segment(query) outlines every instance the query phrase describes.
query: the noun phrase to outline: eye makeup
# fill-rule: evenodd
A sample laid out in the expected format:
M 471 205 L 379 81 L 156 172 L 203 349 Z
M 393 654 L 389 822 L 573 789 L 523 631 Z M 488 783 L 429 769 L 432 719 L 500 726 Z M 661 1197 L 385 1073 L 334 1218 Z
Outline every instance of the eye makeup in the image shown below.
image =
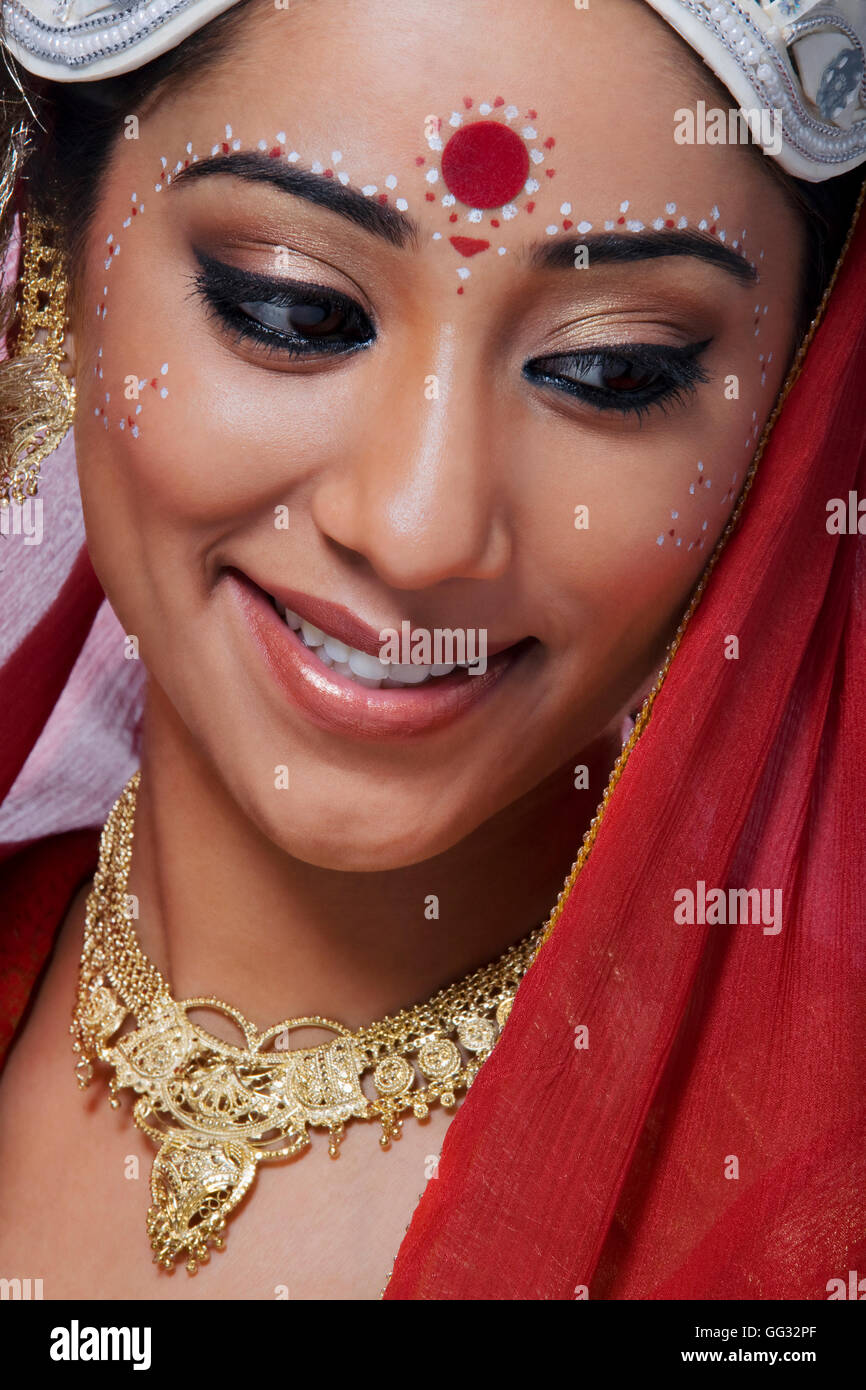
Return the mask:
M 642 417 L 655 405 L 665 411 L 711 378 L 698 359 L 713 340 L 706 340 L 681 347 L 652 344 L 633 344 L 615 345 L 537 358 L 524 365 L 524 375 L 531 381 L 553 386 L 600 411 L 611 410 Z
M 247 339 L 273 355 L 283 354 L 294 361 L 347 355 L 374 344 L 377 330 L 363 308 L 353 299 L 332 287 L 263 275 L 226 264 L 197 247 L 193 250 L 201 268 L 193 277 L 193 293 L 202 299 L 209 314 L 217 318 L 238 344 Z M 530 360 L 523 368 L 524 377 L 532 383 L 548 386 L 598 410 L 643 416 L 655 406 L 665 410 L 710 378 L 698 359 L 713 339 L 708 339 L 681 347 L 657 344 L 612 344 L 566 353 L 550 354 Z
M 365 199 L 405 214 L 409 207 L 440 206 L 446 218 L 445 231 L 433 230 L 431 240 L 446 243 L 463 263 L 457 269 L 460 294 L 470 273 L 465 261 L 486 263 L 485 250 L 504 256 L 509 247 L 495 244 L 497 230 L 520 214 L 540 218 L 547 236 L 571 230 L 586 236 L 594 225 L 554 192 L 556 138 L 545 131 L 536 108 L 522 108 L 499 97 L 479 102 L 467 95 L 449 117 L 427 117 L 424 123 L 426 150 L 414 159 L 414 172 L 422 187 L 413 189 L 413 175 L 376 177 L 368 172 L 353 181 Z M 298 369 L 353 355 L 375 344 L 378 330 L 371 310 L 343 291 L 317 281 L 265 275 L 227 264 L 194 246 L 198 267 L 190 288 L 233 343 L 270 366 L 282 361 Z M 589 343 L 581 351 L 549 353 L 525 362 L 524 379 L 595 411 L 643 419 L 653 410 L 669 411 L 710 378 L 698 360 L 710 340 L 678 347 L 649 343 Z M 606 230 L 681 229 L 693 226 L 738 250 L 744 259 L 745 230 L 733 237 L 724 229 L 718 204 L 692 225 L 672 200 L 642 221 L 628 199 L 619 201 L 614 214 L 595 225 Z M 304 168 L 300 153 L 288 143 L 285 131 L 248 145 L 226 124 L 225 137 L 209 146 L 212 159 L 254 149 L 260 158 Z M 346 187 L 351 182 L 342 151 L 331 150 L 306 165 L 310 173 Z M 172 163 L 163 154 L 153 189 L 159 195 L 201 157 L 187 140 L 184 157 Z M 123 223 L 124 232 L 139 223 L 145 205 L 133 192 Z M 106 241 L 106 272 L 110 270 L 121 247 L 111 234 Z M 125 415 L 115 423 L 138 436 L 138 421 Z M 755 412 L 746 446 L 753 446 L 759 424 Z M 756 309 L 755 334 L 759 334 L 767 306 Z M 772 355 L 758 357 L 762 383 Z M 96 315 L 106 317 L 108 284 Z M 460 221 L 468 232 L 485 231 L 485 236 L 459 234 Z
M 368 314 L 353 298 L 330 286 L 247 271 L 218 260 L 199 248 L 192 248 L 200 267 L 193 277 L 193 293 L 202 299 L 208 312 L 232 332 L 236 343 L 247 341 L 272 354 L 283 354 L 294 359 L 344 356 L 370 346 L 376 339 L 375 329 Z

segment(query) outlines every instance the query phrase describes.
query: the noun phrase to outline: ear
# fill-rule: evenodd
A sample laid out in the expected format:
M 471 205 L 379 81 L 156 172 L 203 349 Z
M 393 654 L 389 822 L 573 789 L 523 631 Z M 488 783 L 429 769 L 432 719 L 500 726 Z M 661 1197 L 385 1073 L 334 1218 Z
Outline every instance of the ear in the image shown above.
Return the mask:
M 76 346 L 74 330 L 67 326 L 63 340 L 63 346 L 65 355 L 60 364 L 60 371 L 67 379 L 74 379 L 76 372 Z

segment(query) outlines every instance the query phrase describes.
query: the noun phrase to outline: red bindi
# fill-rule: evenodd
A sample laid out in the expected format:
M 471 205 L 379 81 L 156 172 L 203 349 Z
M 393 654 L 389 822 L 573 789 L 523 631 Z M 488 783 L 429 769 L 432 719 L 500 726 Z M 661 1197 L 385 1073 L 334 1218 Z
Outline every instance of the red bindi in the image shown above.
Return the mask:
M 525 145 L 519 136 L 508 127 L 495 121 L 479 121 L 461 127 L 451 136 L 443 151 L 441 165 L 442 177 L 450 192 L 462 203 L 475 208 L 501 207 L 511 201 L 520 191 L 528 176 L 529 156 Z

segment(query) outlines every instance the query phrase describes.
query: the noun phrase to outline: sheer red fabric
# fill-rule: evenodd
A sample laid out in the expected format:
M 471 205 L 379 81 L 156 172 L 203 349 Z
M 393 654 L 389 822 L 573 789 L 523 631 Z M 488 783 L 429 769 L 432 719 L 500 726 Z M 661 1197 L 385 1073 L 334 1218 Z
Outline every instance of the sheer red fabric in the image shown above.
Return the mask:
M 722 556 L 604 818 L 598 838 L 551 937 L 520 988 L 510 1021 L 447 1132 L 436 1177 L 430 1179 L 402 1245 L 384 1297 L 394 1299 L 827 1298 L 829 1281 L 866 1273 L 866 1160 L 863 1137 L 866 1060 L 866 773 L 861 722 L 866 690 L 866 556 L 862 537 L 829 535 L 825 525 L 829 498 L 866 497 L 866 217 L 862 216 L 831 301 L 770 439 L 737 533 Z M 97 830 L 76 829 L 32 843 L 7 846 L 0 872 L 0 1062 L 24 1014 L 71 896 L 95 866 Z M 3 720 L 0 761 L 4 793 L 25 762 L 96 616 L 101 593 L 82 553 L 35 637 L 0 669 Z M 782 889 L 782 930 L 769 934 L 761 924 L 679 926 L 674 919 L 674 893 L 701 880 L 710 888 Z M 725 638 L 739 639 L 739 659 L 725 659 Z
M 521 985 L 509 1023 L 446 1134 L 436 1177 L 428 1182 L 400 1250 L 385 1296 L 391 1299 L 827 1299 L 829 1281 L 866 1273 L 866 1147 L 863 1128 L 866 1063 L 866 551 L 863 536 L 827 534 L 827 501 L 866 494 L 866 219 L 863 215 L 802 371 L 774 427 L 743 515 L 707 587 L 553 934 Z M 782 888 L 782 925 L 676 925 L 673 893 L 701 881 L 709 888 Z M 725 638 L 739 638 L 739 659 L 725 659 Z

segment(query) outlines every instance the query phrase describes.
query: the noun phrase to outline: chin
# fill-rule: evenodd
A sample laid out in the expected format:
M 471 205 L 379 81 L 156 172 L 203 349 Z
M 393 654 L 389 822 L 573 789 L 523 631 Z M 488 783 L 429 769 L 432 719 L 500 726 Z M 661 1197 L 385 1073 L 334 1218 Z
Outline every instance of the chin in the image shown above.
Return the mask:
M 341 824 L 323 807 L 320 815 L 312 808 L 306 806 L 303 818 L 274 822 L 272 817 L 259 814 L 256 818 L 267 837 L 280 849 L 294 858 L 315 868 L 353 873 L 377 873 L 408 868 L 446 852 L 473 830 L 485 817 L 479 813 L 478 820 L 467 820 L 464 806 L 459 819 L 431 824 L 431 799 L 409 805 L 391 803 L 386 813 L 372 809 Z

